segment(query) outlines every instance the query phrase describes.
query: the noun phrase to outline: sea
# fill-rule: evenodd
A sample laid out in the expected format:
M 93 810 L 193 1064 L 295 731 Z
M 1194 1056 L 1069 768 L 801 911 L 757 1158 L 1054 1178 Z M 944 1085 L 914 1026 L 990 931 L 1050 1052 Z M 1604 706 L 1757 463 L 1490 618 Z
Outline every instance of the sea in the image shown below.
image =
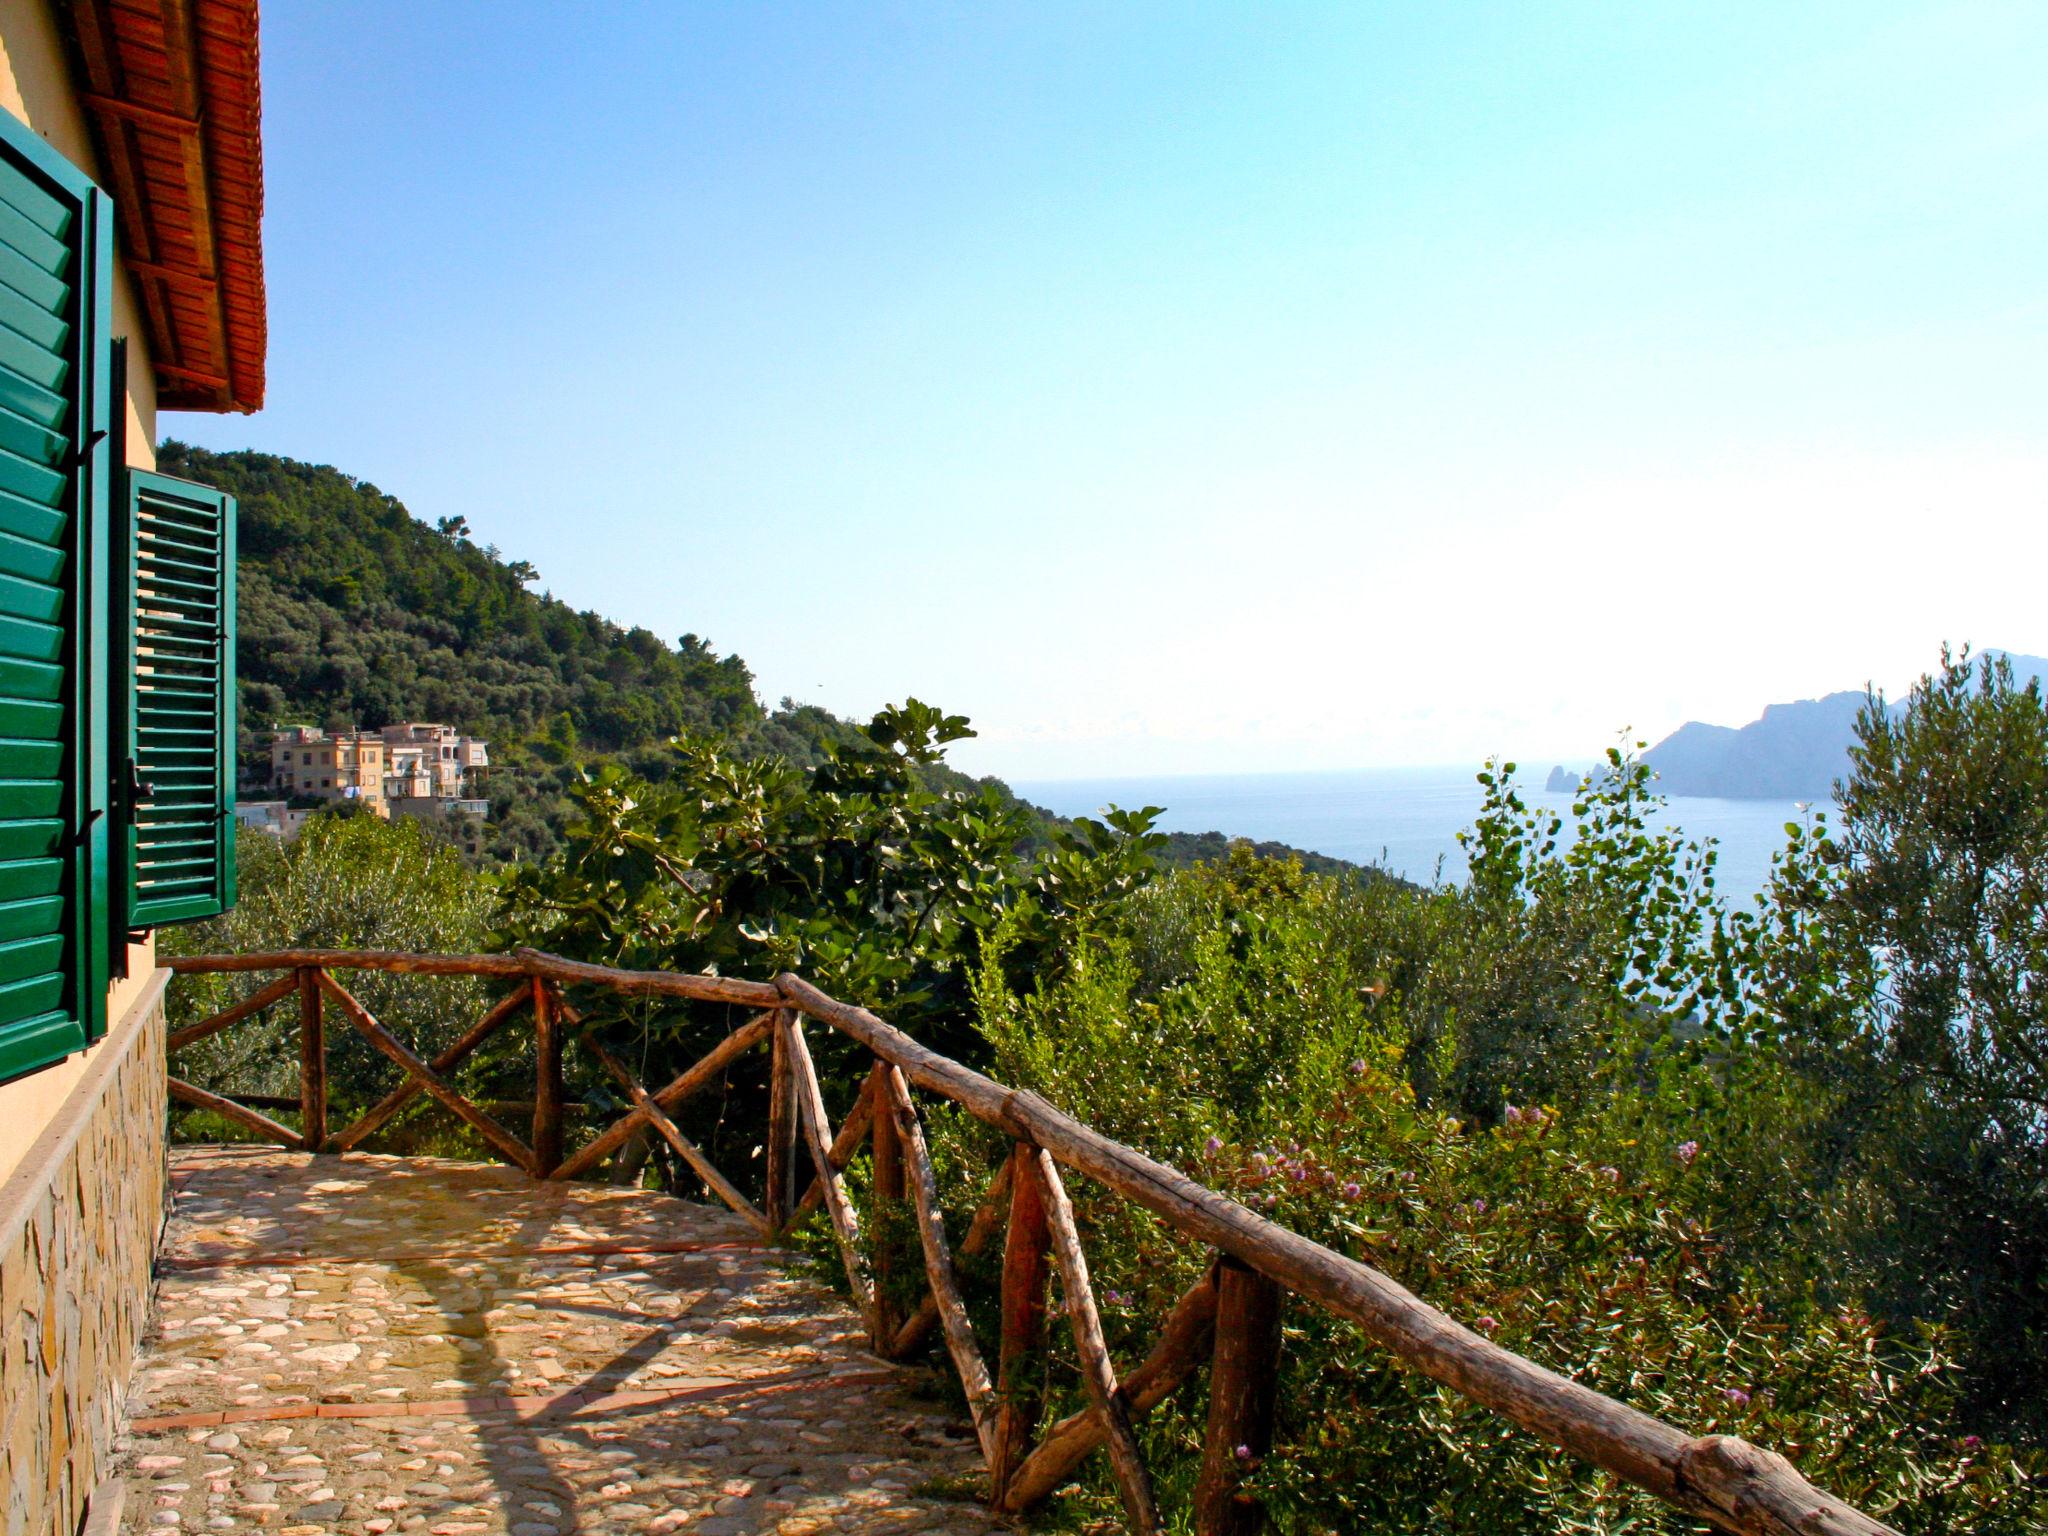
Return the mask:
M 1099 815 L 1105 806 L 1164 806 L 1159 829 L 1269 840 L 1386 870 L 1422 884 L 1460 882 L 1468 868 L 1456 834 L 1470 826 L 1483 801 L 1475 767 L 1406 767 L 1322 772 L 1028 781 L 1012 781 L 1012 788 L 1027 800 L 1065 816 Z M 1772 856 L 1786 844 L 1786 823 L 1800 821 L 1811 808 L 1796 801 L 1672 797 L 1652 819 L 1718 845 L 1717 890 L 1744 906 L 1765 885 Z M 1572 795 L 1544 790 L 1549 762 L 1538 775 L 1517 778 L 1523 799 L 1531 809 L 1553 808 L 1570 823 Z M 1575 777 L 1590 765 L 1565 763 Z

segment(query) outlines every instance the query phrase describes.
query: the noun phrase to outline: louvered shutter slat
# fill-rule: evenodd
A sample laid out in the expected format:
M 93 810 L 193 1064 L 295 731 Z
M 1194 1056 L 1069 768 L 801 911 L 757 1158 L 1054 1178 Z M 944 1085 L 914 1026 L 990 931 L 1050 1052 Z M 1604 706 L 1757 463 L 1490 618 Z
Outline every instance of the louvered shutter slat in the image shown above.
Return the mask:
M 234 500 L 217 490 L 155 474 L 132 470 L 127 497 L 125 580 L 128 593 L 127 669 L 131 679 L 126 741 L 132 785 L 147 786 L 127 806 L 125 893 L 128 924 L 140 928 L 219 915 L 233 901 L 234 593 Z

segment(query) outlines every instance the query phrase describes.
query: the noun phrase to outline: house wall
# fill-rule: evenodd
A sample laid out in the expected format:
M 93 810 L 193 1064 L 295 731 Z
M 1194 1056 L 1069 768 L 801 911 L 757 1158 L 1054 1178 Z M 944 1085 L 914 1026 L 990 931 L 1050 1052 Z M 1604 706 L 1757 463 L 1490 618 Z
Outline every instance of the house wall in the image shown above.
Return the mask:
M 44 0 L 9 0 L 0 7 L 0 107 L 14 114 L 73 163 L 105 184 L 53 11 Z M 9 1176 L 88 1071 L 98 1045 L 41 1071 L 0 1086 L 0 1180 Z M 129 337 L 128 463 L 154 470 L 157 427 L 156 393 L 146 330 L 129 274 L 116 263 L 112 301 L 114 334 Z M 109 991 L 108 1019 L 122 1018 L 147 986 L 155 965 L 152 940 L 129 946 L 125 979 L 117 979 Z
M 108 1033 L 86 1050 L 0 1087 L 0 1529 L 12 1536 L 73 1536 L 94 1486 L 106 1475 L 130 1371 L 150 1301 L 150 1267 L 167 1208 L 163 973 L 155 969 L 153 941 L 128 946 L 126 976 L 109 987 Z M 8 0 L 0 6 L 0 106 L 105 185 L 53 12 L 45 0 Z M 129 338 L 129 393 L 124 408 L 129 463 L 154 469 L 158 406 L 146 332 L 130 275 L 116 263 L 111 308 L 115 334 Z

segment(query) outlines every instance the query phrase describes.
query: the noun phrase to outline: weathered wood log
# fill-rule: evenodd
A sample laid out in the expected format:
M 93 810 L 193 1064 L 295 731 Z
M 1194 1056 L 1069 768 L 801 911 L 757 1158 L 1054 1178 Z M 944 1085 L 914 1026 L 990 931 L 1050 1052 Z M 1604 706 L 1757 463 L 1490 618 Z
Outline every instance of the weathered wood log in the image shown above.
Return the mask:
M 1218 1293 L 1204 1450 L 1193 1503 L 1196 1536 L 1254 1536 L 1266 1526 L 1265 1512 L 1255 1499 L 1238 1491 L 1246 1473 L 1270 1451 L 1281 1340 L 1282 1289 L 1270 1279 L 1227 1257 L 1218 1269 Z
M 291 972 L 265 985 L 255 993 L 209 1017 L 171 1032 L 166 1041 L 166 1052 L 173 1052 L 227 1028 L 243 1019 L 273 1005 L 294 993 L 299 987 L 298 972 Z
M 581 1041 L 621 1085 L 633 1104 L 713 1193 L 767 1236 L 773 1233 L 767 1218 L 680 1130 L 623 1063 L 587 1030 Z
M 536 1087 L 532 1123 L 532 1140 L 536 1177 L 547 1178 L 563 1160 L 563 1127 L 562 1104 L 564 1096 L 561 1008 L 550 984 L 537 976 L 530 983 L 535 1022 Z
M 533 1152 L 511 1132 L 466 1099 L 408 1047 L 391 1035 L 341 983 L 324 970 L 319 972 L 319 985 L 372 1045 L 419 1082 L 423 1090 L 473 1128 L 501 1156 L 531 1176 L 533 1169 Z
M 843 1172 L 871 1130 L 876 1080 L 871 1072 L 863 1081 L 829 1149 L 829 1161 L 834 1170 Z M 797 1204 L 794 1215 L 799 1218 L 816 1209 L 824 1197 L 824 1184 L 821 1176 L 814 1176 L 804 1195 Z
M 504 996 L 473 1025 L 428 1064 L 436 1074 L 450 1073 L 525 1005 L 529 996 L 527 983 L 523 983 Z M 424 1091 L 418 1080 L 410 1077 L 343 1131 L 328 1138 L 322 1150 L 347 1152 L 388 1123 L 405 1105 Z
M 558 983 L 596 986 L 627 994 L 667 996 L 769 1009 L 781 1005 L 780 992 L 771 984 L 703 974 L 632 971 L 574 961 L 531 948 L 519 948 L 514 956 L 530 973 Z
M 317 1151 L 324 1145 L 327 1133 L 327 1080 L 323 1017 L 317 970 L 303 968 L 295 973 L 300 1005 L 301 1133 L 305 1147 Z
M 1148 1470 L 1144 1467 L 1132 1429 L 1128 1404 L 1120 1388 L 1102 1331 L 1085 1257 L 1070 1203 L 1054 1159 L 1042 1149 L 1035 1149 L 1025 1166 L 1037 1185 L 1054 1256 L 1060 1270 L 1063 1297 L 1083 1380 L 1102 1428 L 1129 1527 L 1138 1536 L 1150 1536 L 1159 1529 L 1158 1510 Z
M 893 1341 L 906 1319 L 906 1310 L 895 1293 L 898 1284 L 892 1231 L 905 1209 L 906 1184 L 902 1140 L 887 1082 L 893 1069 L 879 1060 L 873 1064 L 869 1092 L 882 1094 L 880 1102 L 892 1110 L 873 1117 L 870 1151 L 872 1174 L 868 1244 L 881 1351 L 887 1356 L 893 1355 Z
M 1695 1482 L 1693 1470 L 1703 1455 L 1685 1432 L 1510 1352 L 1457 1323 L 1378 1270 L 1323 1247 L 1240 1206 L 1157 1161 L 1093 1131 L 1029 1092 L 1013 1091 L 926 1048 L 866 1010 L 842 1004 L 787 972 L 776 982 L 793 1005 L 903 1069 L 912 1083 L 949 1098 L 984 1121 L 1047 1149 L 1061 1161 L 1156 1214 L 1185 1237 L 1219 1249 L 1351 1322 L 1412 1367 L 1539 1436 L 1685 1510 L 1747 1533 L 1777 1533 L 1755 1510 L 1798 1508 L 1809 1524 L 1801 1536 L 1883 1536 L 1891 1530 L 1816 1487 L 1789 1468 L 1715 1451 L 1712 1459 L 1729 1470 Z
M 1750 1536 L 1893 1536 L 1889 1528 L 1857 1511 L 1847 1509 L 1808 1483 L 1787 1459 L 1737 1437 L 1713 1435 L 1696 1438 L 1687 1447 L 1679 1472 L 1684 1485 L 1716 1511 L 1726 1511 L 1726 1525 Z
M 767 1141 L 765 1152 L 764 1211 L 772 1229 L 779 1234 L 788 1226 L 793 1214 L 796 1146 L 798 1133 L 793 1076 L 786 1039 L 780 1029 L 774 1029 L 772 1042 Z
M 670 1110 L 714 1081 L 739 1057 L 773 1032 L 773 1012 L 758 1015 L 719 1042 L 708 1054 L 651 1097 L 663 1110 Z M 556 1168 L 549 1178 L 559 1181 L 576 1178 L 603 1162 L 649 1122 L 636 1107 Z M 568 1016 L 576 1017 L 571 1009 Z
M 439 975 L 475 975 L 520 978 L 530 974 L 515 957 L 503 955 L 434 955 L 382 950 L 295 949 L 244 954 L 164 957 L 159 962 L 174 973 L 195 974 L 297 969 L 311 967 L 326 969 L 366 969 L 402 974 Z
M 930 1290 L 954 1367 L 964 1391 L 985 1461 L 994 1464 L 994 1389 L 979 1349 L 953 1267 L 936 1180 L 921 1125 L 905 1079 L 899 1069 L 885 1066 L 884 1094 L 889 1113 L 876 1119 L 878 1133 L 885 1122 L 892 1123 L 915 1212 Z
M 1000 1228 L 1007 1208 L 1007 1198 L 1012 1176 L 1012 1161 L 1006 1158 L 998 1169 L 977 1209 L 957 1254 L 963 1259 L 978 1255 Z M 904 1360 L 921 1345 L 938 1320 L 937 1304 L 927 1291 L 918 1309 L 897 1333 L 888 1358 Z
M 800 1120 L 823 1190 L 823 1199 L 835 1234 L 852 1295 L 869 1333 L 870 1341 L 879 1349 L 882 1343 L 873 1292 L 861 1265 L 858 1220 L 845 1193 L 841 1171 L 831 1160 L 832 1143 L 831 1130 L 816 1072 L 803 1039 L 800 1016 L 786 1011 L 777 1014 L 778 1027 L 784 1032 L 792 1069 Z
M 1014 1146 L 1007 1165 L 1012 1170 L 1010 1208 L 1001 1286 L 1001 1327 L 995 1448 L 991 1458 L 991 1502 L 1000 1507 L 1012 1476 L 1025 1457 L 1043 1410 L 1042 1369 L 1046 1331 L 1046 1305 L 1050 1276 L 1050 1234 L 1039 1184 L 1026 1167 L 1036 1150 L 1021 1141 Z
M 188 1104 L 210 1110 L 266 1139 L 295 1150 L 305 1149 L 301 1134 L 254 1110 L 171 1075 L 167 1080 L 167 1088 L 170 1096 Z
M 781 999 L 773 985 L 716 976 L 665 972 L 636 972 L 578 962 L 532 949 L 521 949 L 510 955 L 423 955 L 397 951 L 298 949 L 259 953 L 166 958 L 162 963 L 175 972 L 188 974 L 296 969 L 309 966 L 325 969 L 369 969 L 401 974 L 493 976 L 511 978 L 536 976 L 562 984 L 587 984 L 630 994 L 659 995 L 764 1008 L 776 1007 Z
M 1135 1422 L 1167 1398 L 1210 1357 L 1216 1302 L 1216 1278 L 1214 1266 L 1178 1300 L 1151 1352 L 1122 1382 L 1131 1419 Z M 1090 1407 L 1058 1421 L 1016 1471 L 1002 1497 L 1000 1508 L 1009 1513 L 1021 1513 L 1049 1496 L 1104 1439 L 1101 1420 Z

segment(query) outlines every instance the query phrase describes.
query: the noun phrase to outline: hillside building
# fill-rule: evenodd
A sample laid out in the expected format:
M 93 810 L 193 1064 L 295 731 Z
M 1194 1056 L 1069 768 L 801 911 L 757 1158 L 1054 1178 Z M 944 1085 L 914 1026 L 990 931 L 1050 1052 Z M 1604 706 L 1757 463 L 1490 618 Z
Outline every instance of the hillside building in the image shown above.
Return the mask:
M 362 802 L 378 815 L 485 817 L 489 802 L 479 794 L 489 762 L 488 744 L 441 723 L 405 722 L 377 730 L 329 733 L 313 726 L 291 726 L 273 733 L 269 779 L 272 790 L 290 798 Z M 296 823 L 264 828 L 294 836 L 303 817 Z
M 383 735 L 367 732 L 328 733 L 316 727 L 294 726 L 275 733 L 271 750 L 271 785 L 289 797 L 311 797 L 331 801 L 360 800 L 377 814 L 386 817 L 388 750 Z
M 392 773 L 397 774 L 397 754 L 406 753 L 408 785 L 423 775 L 430 786 L 425 792 L 426 798 L 461 799 L 480 787 L 482 774 L 489 767 L 487 742 L 462 735 L 455 727 L 439 723 L 405 722 L 383 727 L 382 740 L 394 755 Z M 390 793 L 393 799 L 419 797 L 421 792 L 411 788 Z

